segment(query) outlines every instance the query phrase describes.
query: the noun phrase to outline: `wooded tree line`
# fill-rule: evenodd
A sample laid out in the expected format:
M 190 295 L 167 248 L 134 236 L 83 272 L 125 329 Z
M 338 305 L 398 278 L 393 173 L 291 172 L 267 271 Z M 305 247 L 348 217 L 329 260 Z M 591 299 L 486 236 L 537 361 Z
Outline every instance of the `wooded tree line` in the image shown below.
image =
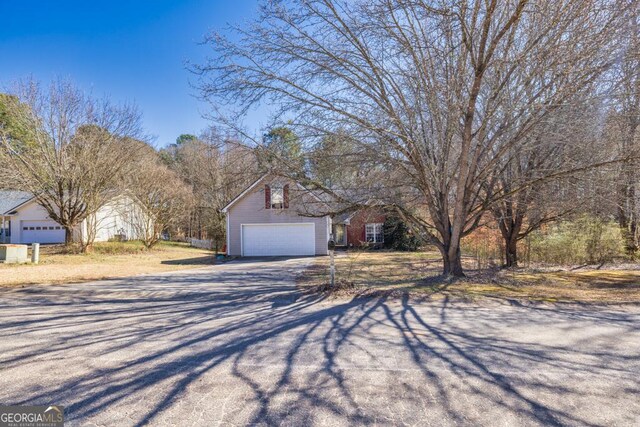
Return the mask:
M 442 255 L 444 275 L 462 276 L 461 240 L 489 222 L 497 226 L 505 241 L 506 265 L 517 265 L 517 242 L 543 225 L 580 211 L 615 217 L 624 235 L 628 255 L 638 252 L 638 225 L 640 64 L 637 0 L 366 0 L 295 0 L 264 3 L 254 24 L 234 27 L 229 34 L 212 33 L 207 40 L 214 56 L 193 71 L 199 73 L 202 95 L 219 108 L 217 121 L 243 136 L 247 142 L 269 152 L 273 172 L 301 180 L 307 187 L 326 194 L 336 201 L 331 208 L 316 207 L 317 214 L 336 213 L 376 203 L 399 215 L 424 242 L 435 245 Z M 274 123 L 285 123 L 299 137 L 301 162 L 272 149 L 238 125 L 246 111 L 263 104 L 275 106 Z
M 174 227 L 175 237 L 188 237 L 211 240 L 215 251 L 222 250 L 226 241 L 226 227 L 225 216 L 221 211 L 223 207 L 256 179 L 259 177 L 260 169 L 255 151 L 239 143 L 233 138 L 223 135 L 213 127 L 198 137 L 194 135 L 186 134 L 180 136 L 175 143 L 164 149 L 160 153 L 164 163 L 181 178 L 193 194 L 194 202 L 188 216 L 183 218 L 181 222 Z

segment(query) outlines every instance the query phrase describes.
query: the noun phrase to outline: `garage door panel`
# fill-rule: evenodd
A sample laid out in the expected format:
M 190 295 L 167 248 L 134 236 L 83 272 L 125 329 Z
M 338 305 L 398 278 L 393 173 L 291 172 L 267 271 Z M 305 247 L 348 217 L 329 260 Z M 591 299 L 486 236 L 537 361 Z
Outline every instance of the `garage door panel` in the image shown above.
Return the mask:
M 21 221 L 21 243 L 25 244 L 36 243 L 50 244 L 51 243 L 64 243 L 65 239 L 65 230 L 57 223 L 53 221 Z
M 242 225 L 242 256 L 306 256 L 315 255 L 315 225 L 312 223 L 298 224 L 246 224 Z

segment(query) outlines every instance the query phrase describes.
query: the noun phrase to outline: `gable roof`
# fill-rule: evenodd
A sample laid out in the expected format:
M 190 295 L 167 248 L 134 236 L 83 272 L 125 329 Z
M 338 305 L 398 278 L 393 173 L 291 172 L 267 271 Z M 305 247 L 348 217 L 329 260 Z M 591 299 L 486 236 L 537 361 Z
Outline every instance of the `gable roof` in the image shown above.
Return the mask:
M 231 207 L 233 205 L 243 198 L 247 194 L 255 188 L 266 178 L 272 174 L 268 173 L 265 173 L 237 196 L 231 201 L 223 208 L 222 208 L 221 212 L 228 213 L 228 211 Z M 310 194 L 317 200 L 321 202 L 326 203 L 326 201 L 322 200 L 319 196 L 312 191 L 307 188 L 303 186 L 298 182 L 294 181 L 297 186 L 302 189 L 307 191 Z
M 34 198 L 33 194 L 28 192 L 13 190 L 0 190 L 0 215 L 7 215 L 31 200 Z
M 345 224 L 349 225 L 350 220 L 354 217 L 357 212 L 358 211 L 347 211 L 334 217 L 333 221 L 337 224 Z
M 223 213 L 227 213 L 229 208 L 238 201 L 242 198 L 249 192 L 252 190 L 262 181 L 270 174 L 266 173 L 259 178 L 236 197 L 231 201 L 221 210 Z

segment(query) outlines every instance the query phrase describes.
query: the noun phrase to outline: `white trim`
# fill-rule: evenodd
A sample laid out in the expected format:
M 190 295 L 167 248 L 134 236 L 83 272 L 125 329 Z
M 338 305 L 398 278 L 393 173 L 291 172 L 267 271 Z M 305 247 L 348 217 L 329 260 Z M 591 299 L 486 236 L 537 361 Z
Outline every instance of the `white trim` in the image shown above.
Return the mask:
M 14 215 L 9 215 L 10 213 L 11 212 L 16 211 L 20 209 L 30 203 L 36 200 L 35 196 L 31 197 L 33 198 L 27 200 L 12 208 L 6 211 L 3 215 L 9 216 L 16 216 Z
M 344 245 L 347 247 L 349 247 L 349 229 L 350 225 L 346 224 L 342 224 L 344 228 Z
M 384 243 L 384 232 L 383 228 L 385 223 L 381 223 L 377 222 L 375 223 L 365 223 L 365 242 L 367 242 L 376 244 L 380 243 Z M 367 227 L 372 225 L 373 229 L 373 241 L 369 242 L 367 234 Z M 382 236 L 382 241 L 378 242 L 375 238 L 377 234 L 381 234 Z M 380 226 L 380 233 L 376 233 L 376 228 Z
M 332 231 L 332 220 L 330 216 L 326 216 L 327 237 L 327 244 L 330 239 L 331 239 Z
M 226 216 L 226 251 L 225 255 L 228 256 L 230 255 L 230 219 L 228 213 Z
M 317 250 L 315 237 L 316 229 L 316 224 L 313 222 L 289 222 L 285 223 L 240 223 L 240 256 L 244 257 L 244 250 L 243 246 L 244 234 L 244 226 L 278 226 L 301 225 L 311 225 L 313 228 L 313 233 L 314 239 L 313 243 L 314 247 L 314 255 L 317 255 Z
M 269 174 L 267 174 L 269 173 L 265 174 L 257 180 L 246 189 L 230 202 L 221 210 L 223 213 L 227 213 L 230 207 L 242 198 L 249 192 L 255 188 L 258 184 L 266 178 Z
M 4 244 L 10 242 L 7 242 L 6 233 L 6 225 L 5 218 L 7 218 L 3 215 L 0 215 L 1 222 L 0 225 L 0 243 Z

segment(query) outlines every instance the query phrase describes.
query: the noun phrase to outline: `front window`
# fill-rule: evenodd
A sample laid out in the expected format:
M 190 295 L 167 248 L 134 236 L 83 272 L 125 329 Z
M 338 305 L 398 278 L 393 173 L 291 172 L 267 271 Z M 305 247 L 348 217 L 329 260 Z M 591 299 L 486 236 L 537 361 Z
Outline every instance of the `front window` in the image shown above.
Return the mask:
M 283 209 L 284 207 L 284 192 L 282 187 L 275 187 L 271 188 L 271 208 L 274 209 Z
M 366 224 L 366 241 L 372 243 L 383 243 L 384 240 L 383 225 L 382 223 L 373 223 L 369 224 Z

